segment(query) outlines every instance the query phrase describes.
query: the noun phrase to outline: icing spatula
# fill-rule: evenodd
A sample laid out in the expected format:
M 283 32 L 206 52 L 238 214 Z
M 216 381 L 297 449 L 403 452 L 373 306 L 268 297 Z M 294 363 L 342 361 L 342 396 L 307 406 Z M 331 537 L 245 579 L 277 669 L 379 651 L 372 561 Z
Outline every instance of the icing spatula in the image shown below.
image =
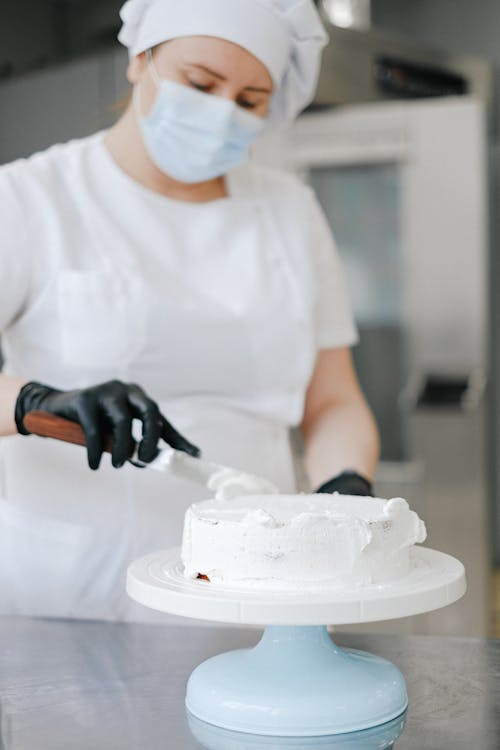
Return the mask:
M 137 454 L 138 446 L 135 442 L 128 462 L 141 468 L 150 468 L 159 471 L 167 471 L 176 476 L 202 485 L 213 491 L 218 499 L 229 499 L 237 496 L 255 494 L 276 494 L 280 491 L 273 483 L 262 477 L 192 456 L 168 446 L 159 449 L 157 455 L 153 461 L 147 464 L 140 461 Z M 38 436 L 51 438 L 77 445 L 85 446 L 86 442 L 84 431 L 78 423 L 41 411 L 31 411 L 24 418 L 24 424 L 29 432 Z M 110 453 L 112 448 L 112 438 L 107 438 L 104 451 Z

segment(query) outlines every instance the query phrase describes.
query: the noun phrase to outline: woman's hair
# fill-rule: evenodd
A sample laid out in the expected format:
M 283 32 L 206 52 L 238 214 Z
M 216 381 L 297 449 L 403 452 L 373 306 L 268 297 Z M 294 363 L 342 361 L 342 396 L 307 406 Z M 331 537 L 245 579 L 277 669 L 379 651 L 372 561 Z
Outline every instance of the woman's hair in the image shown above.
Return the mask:
M 112 114 L 122 116 L 130 104 L 132 99 L 132 87 L 130 84 L 127 90 L 121 97 L 111 104 L 109 109 Z M 160 43 L 150 48 L 151 54 L 154 55 L 154 52 L 165 43 Z

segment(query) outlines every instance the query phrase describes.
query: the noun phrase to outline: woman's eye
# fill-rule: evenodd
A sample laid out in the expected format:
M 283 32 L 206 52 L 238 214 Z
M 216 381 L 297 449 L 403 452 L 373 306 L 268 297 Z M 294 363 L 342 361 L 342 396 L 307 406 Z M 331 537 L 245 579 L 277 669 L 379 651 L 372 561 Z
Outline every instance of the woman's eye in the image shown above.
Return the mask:
M 257 107 L 257 103 L 251 102 L 244 100 L 240 100 L 237 102 L 239 106 L 245 109 L 254 109 Z
M 208 92 L 210 88 L 210 86 L 206 84 L 203 84 L 192 81 L 189 81 L 190 85 L 194 88 L 200 91 L 204 92 Z

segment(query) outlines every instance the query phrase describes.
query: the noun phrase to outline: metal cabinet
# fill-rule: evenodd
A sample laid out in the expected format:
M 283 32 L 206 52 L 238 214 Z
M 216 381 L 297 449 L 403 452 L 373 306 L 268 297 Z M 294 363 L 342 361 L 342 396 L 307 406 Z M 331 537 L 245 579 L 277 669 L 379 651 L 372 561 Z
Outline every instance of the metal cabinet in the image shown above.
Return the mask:
M 53 144 L 84 136 L 109 125 L 117 118 L 112 106 L 126 89 L 125 71 L 126 67 L 126 51 L 119 49 L 110 50 L 86 57 L 62 66 L 57 66 L 3 81 L 0 85 L 0 163 L 5 163 L 20 157 L 24 157 Z

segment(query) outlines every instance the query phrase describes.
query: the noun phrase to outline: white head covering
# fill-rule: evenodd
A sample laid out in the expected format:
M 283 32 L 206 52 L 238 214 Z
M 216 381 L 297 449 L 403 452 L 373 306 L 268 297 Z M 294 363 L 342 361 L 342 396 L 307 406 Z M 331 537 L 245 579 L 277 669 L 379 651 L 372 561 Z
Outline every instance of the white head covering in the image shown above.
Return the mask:
M 321 54 L 328 38 L 312 0 L 127 0 L 119 13 L 124 23 L 117 38 L 128 48 L 130 56 L 136 55 L 158 44 L 178 37 L 198 35 L 213 36 L 228 40 L 248 50 L 267 67 L 275 85 L 269 122 L 273 124 L 290 122 L 313 99 L 317 83 Z

